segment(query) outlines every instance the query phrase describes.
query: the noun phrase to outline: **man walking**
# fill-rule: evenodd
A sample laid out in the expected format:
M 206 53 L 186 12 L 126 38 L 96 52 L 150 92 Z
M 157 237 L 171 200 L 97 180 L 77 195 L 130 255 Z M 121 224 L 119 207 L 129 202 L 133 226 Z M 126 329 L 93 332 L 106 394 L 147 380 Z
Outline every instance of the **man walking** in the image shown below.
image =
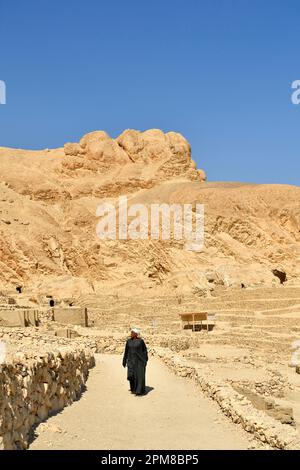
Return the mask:
M 148 359 L 148 354 L 146 345 L 144 341 L 140 336 L 140 331 L 136 328 L 131 329 L 131 335 L 126 344 L 123 359 L 123 367 L 128 367 L 127 378 L 130 383 L 130 391 L 137 396 L 145 395 L 145 377 L 146 367 Z

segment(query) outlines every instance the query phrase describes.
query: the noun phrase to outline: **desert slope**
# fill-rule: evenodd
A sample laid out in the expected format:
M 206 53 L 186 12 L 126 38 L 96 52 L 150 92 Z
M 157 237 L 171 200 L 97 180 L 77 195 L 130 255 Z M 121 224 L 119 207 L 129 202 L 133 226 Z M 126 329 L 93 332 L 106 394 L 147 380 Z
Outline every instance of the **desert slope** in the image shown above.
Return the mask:
M 300 284 L 300 187 L 284 185 L 261 185 L 237 183 L 205 182 L 205 172 L 197 169 L 191 157 L 190 145 L 181 135 L 173 132 L 167 134 L 155 129 L 144 132 L 128 130 L 113 140 L 103 130 L 87 134 L 77 143 L 67 143 L 64 148 L 36 151 L 0 148 L 0 289 L 22 285 L 44 290 L 61 289 L 67 295 L 104 291 L 129 293 L 138 291 L 153 293 L 153 288 L 159 290 L 172 289 L 176 292 L 192 292 L 202 295 L 222 286 L 278 285 L 280 281 L 271 271 L 278 269 L 286 272 L 288 284 Z M 203 203 L 205 207 L 205 246 L 201 253 L 186 251 L 181 241 L 127 240 L 100 240 L 96 235 L 96 209 L 104 200 L 115 202 L 120 195 L 127 195 L 130 201 L 148 205 L 152 203 Z

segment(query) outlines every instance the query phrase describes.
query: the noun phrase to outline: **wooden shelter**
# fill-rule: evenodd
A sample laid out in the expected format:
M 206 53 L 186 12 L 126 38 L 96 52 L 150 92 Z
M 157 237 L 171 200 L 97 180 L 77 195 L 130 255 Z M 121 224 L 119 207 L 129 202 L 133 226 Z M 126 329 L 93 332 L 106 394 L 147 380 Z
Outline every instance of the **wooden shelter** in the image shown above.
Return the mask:
M 210 314 L 206 312 L 194 312 L 192 313 L 180 313 L 182 327 L 184 330 L 185 326 L 186 326 L 190 327 L 191 325 L 193 331 L 196 331 L 196 326 L 200 324 L 202 330 L 203 322 L 204 320 L 206 323 L 206 328 L 208 333 L 209 329 L 209 325 L 212 321 L 214 325 L 215 323 L 215 316 L 214 314 Z

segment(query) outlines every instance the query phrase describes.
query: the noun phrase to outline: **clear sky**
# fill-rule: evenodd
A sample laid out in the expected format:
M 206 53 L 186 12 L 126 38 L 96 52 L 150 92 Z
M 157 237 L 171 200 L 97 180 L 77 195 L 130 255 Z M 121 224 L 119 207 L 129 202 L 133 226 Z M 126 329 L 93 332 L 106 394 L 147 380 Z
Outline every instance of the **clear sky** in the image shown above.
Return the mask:
M 62 146 L 66 141 L 78 141 L 82 135 L 93 130 L 104 129 L 114 138 L 126 128 L 140 129 L 157 128 L 181 132 L 191 143 L 193 156 L 199 167 L 205 169 L 210 181 L 234 180 L 255 182 L 300 184 L 300 105 L 296 106 L 291 103 L 291 83 L 300 78 L 300 0 L 14 0 L 0 0 L 0 79 L 7 83 L 7 105 L 0 105 L 0 145 L 33 149 Z

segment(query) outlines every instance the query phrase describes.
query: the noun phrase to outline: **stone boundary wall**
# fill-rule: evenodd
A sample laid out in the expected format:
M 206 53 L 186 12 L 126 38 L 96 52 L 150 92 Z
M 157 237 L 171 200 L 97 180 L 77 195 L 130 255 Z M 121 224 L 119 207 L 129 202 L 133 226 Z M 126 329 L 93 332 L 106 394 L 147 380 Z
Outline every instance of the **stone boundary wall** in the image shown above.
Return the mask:
M 39 311 L 35 309 L 5 309 L 7 310 L 0 309 L 0 321 L 3 320 L 6 326 L 14 327 L 37 326 L 38 324 L 38 319 Z
M 201 344 L 201 339 L 183 335 L 172 335 L 170 338 L 168 335 L 160 334 L 151 334 L 145 333 L 144 337 L 147 345 L 166 348 L 176 352 L 185 351 L 193 347 L 197 347 Z M 129 334 L 115 333 L 111 335 L 106 334 L 102 331 L 98 331 L 100 332 L 93 336 L 87 334 L 87 336 L 82 335 L 80 339 L 86 338 L 93 339 L 97 347 L 96 352 L 99 353 L 106 353 L 117 354 L 124 351 L 126 341 L 129 337 Z
M 50 352 L 30 353 L 16 352 L 4 363 L 0 364 L 0 449 L 4 450 L 24 449 L 28 447 L 31 432 L 35 426 L 52 414 L 59 411 L 79 398 L 88 377 L 89 369 L 95 365 L 94 357 L 90 350 L 65 347 L 60 347 L 56 352 Z
M 300 436 L 298 432 L 290 426 L 279 422 L 253 407 L 252 403 L 245 397 L 237 392 L 228 384 L 220 380 L 216 380 L 213 374 L 203 373 L 203 368 L 198 364 L 189 362 L 177 354 L 166 348 L 149 347 L 150 354 L 159 358 L 177 375 L 189 378 L 195 381 L 200 387 L 205 394 L 217 402 L 223 413 L 231 419 L 234 423 L 239 424 L 248 432 L 254 434 L 254 437 L 264 443 L 269 445 L 274 448 L 281 449 L 300 450 Z
M 73 325 L 77 325 L 85 327 L 89 326 L 88 325 L 88 317 L 87 308 L 75 307 L 70 307 L 62 308 L 58 307 L 53 309 L 53 317 L 54 321 L 59 323 Z
M 19 308 L 5 309 L 0 308 L 0 325 L 4 322 L 4 326 L 17 327 L 35 326 L 53 321 L 63 324 L 76 325 L 86 327 L 88 326 L 88 312 L 86 307 L 68 307 L 64 308 L 56 307 L 55 308 L 23 309 Z
M 28 350 L 40 348 L 40 349 L 45 348 L 54 350 L 58 347 L 72 346 L 72 347 L 81 349 L 83 347 L 88 349 L 95 353 L 97 352 L 97 347 L 96 343 L 93 339 L 93 337 L 86 336 L 76 337 L 71 339 L 66 337 L 55 336 L 56 330 L 52 331 L 46 331 L 42 332 L 39 328 L 16 328 L 0 327 L 0 341 L 8 342 L 8 346 L 10 342 L 14 343 L 19 342 L 23 348 L 27 348 Z
M 95 336 L 95 338 L 93 338 L 95 342 L 96 348 L 96 352 L 102 354 L 121 354 L 124 352 L 126 341 L 127 340 L 129 336 L 123 335 L 119 335 L 118 337 L 104 336 L 98 337 L 100 336 Z

